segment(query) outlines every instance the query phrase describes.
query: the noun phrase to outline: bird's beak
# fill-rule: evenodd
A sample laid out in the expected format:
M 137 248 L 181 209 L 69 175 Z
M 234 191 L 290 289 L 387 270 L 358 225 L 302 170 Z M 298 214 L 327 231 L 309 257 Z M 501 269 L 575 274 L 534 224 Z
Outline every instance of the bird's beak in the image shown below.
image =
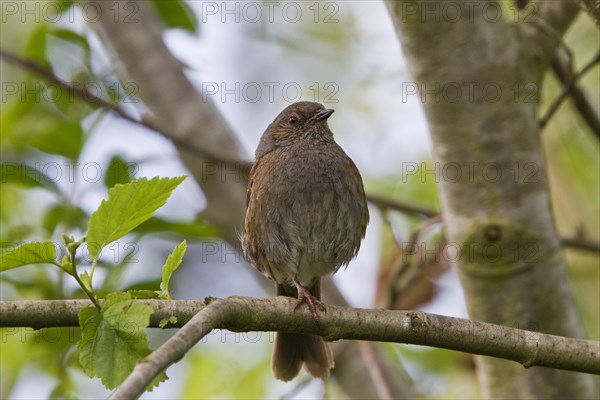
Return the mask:
M 333 114 L 335 110 L 331 109 L 324 109 L 319 111 L 310 119 L 313 120 L 319 121 L 323 120 L 326 120 Z

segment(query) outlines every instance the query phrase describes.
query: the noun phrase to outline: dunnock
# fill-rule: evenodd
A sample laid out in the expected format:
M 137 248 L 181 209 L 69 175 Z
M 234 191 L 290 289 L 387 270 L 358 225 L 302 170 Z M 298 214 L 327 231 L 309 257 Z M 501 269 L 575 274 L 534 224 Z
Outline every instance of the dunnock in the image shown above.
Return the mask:
M 354 163 L 336 143 L 326 121 L 334 111 L 314 102 L 299 102 L 286 107 L 263 133 L 256 151 L 256 161 L 251 170 L 247 195 L 247 208 L 242 239 L 243 250 L 250 264 L 277 283 L 277 295 L 297 297 L 296 309 L 305 302 L 314 318 L 318 322 L 317 308 L 325 312 L 325 307 L 320 300 L 320 277 L 333 273 L 352 259 L 358 251 L 369 219 L 362 179 Z M 311 376 L 326 379 L 334 363 L 331 350 L 320 336 L 279 332 L 276 338 L 272 364 L 276 379 L 288 381 L 296 376 L 303 364 Z

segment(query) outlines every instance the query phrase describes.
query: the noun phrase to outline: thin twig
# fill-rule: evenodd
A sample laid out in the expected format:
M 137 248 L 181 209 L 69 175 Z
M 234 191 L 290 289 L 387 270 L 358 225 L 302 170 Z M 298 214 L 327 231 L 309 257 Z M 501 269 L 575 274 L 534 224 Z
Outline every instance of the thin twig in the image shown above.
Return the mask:
M 574 103 L 576 109 L 595 135 L 600 139 L 600 118 L 597 112 L 588 99 L 585 94 L 577 84 L 573 83 L 570 91 L 570 95 Z M 553 71 L 558 80 L 562 83 L 563 87 L 569 84 L 573 77 L 572 75 L 572 71 L 569 66 L 564 64 L 557 56 L 553 61 L 552 66 Z
M 540 129 L 543 129 L 558 109 L 566 97 L 570 94 L 574 87 L 577 81 L 591 69 L 596 63 L 600 61 L 600 51 L 596 56 L 585 65 L 577 74 L 573 74 L 564 85 L 563 90 L 560 94 L 548 108 L 545 115 L 540 119 L 539 124 Z M 600 135 L 597 131 L 594 132 L 599 135 Z
M 580 238 L 576 237 L 572 238 L 565 237 L 561 238 L 561 243 L 565 246 L 572 248 L 596 253 L 600 253 L 600 244 L 588 240 L 584 238 Z
M 600 2 L 597 0 L 579 0 L 579 3 L 583 5 L 586 10 L 597 26 L 600 27 Z
M 428 218 L 433 218 L 439 214 L 439 212 L 429 209 L 412 204 L 396 200 L 389 199 L 387 198 L 372 194 L 367 194 L 367 200 L 371 203 L 382 210 L 389 209 L 415 215 Z
M 432 226 L 443 222 L 442 216 L 438 215 L 423 222 L 414 230 L 410 236 L 409 240 L 405 245 L 399 244 L 401 252 L 400 259 L 400 265 L 391 278 L 389 302 L 387 308 L 398 309 L 397 305 L 399 300 L 402 295 L 415 286 L 415 284 L 426 276 L 432 279 L 435 275 L 430 272 L 438 265 L 443 262 L 449 266 L 449 262 L 445 260 L 443 255 L 446 244 L 446 240 L 443 234 L 436 244 L 437 250 L 435 254 L 431 254 L 431 252 L 425 252 L 425 256 L 423 256 L 423 242 L 418 242 L 424 232 Z
M 88 297 L 92 302 L 97 309 L 101 310 L 101 306 L 96 296 L 91 287 L 91 283 L 92 277 L 89 278 L 90 288 L 83 282 L 78 273 L 77 268 L 76 252 L 78 247 L 80 246 L 81 242 L 74 243 L 65 241 L 65 248 L 69 254 L 69 260 L 71 264 L 72 270 L 72 275 L 81 288 Z
M 71 92 L 85 102 L 95 107 L 99 106 L 113 112 L 120 117 L 134 123 L 158 132 L 157 128 L 136 119 L 128 114 L 117 105 L 102 98 L 84 88 L 83 85 L 73 85 L 65 81 L 43 66 L 31 60 L 24 59 L 18 55 L 4 49 L 0 48 L 0 57 L 11 63 L 22 67 L 36 74 L 47 81 L 55 84 Z
M 370 342 L 360 341 L 357 344 L 360 354 L 368 368 L 369 375 L 371 376 L 372 381 L 376 383 L 374 386 L 378 391 L 377 395 L 379 399 L 390 400 L 395 399 L 389 389 L 380 365 L 374 353 L 374 349 Z
M 366 196 L 368 201 L 383 211 L 392 210 L 433 219 L 442 215 L 435 211 L 418 206 L 370 194 Z M 562 245 L 573 248 L 593 252 L 600 253 L 600 244 L 581 238 L 561 238 Z M 440 222 L 443 220 L 432 220 L 436 222 Z
M 117 105 L 104 99 L 84 88 L 83 85 L 74 85 L 63 80 L 51 71 L 34 61 L 23 58 L 16 54 L 0 48 L 0 57 L 13 64 L 23 67 L 23 68 L 36 74 L 47 81 L 55 84 L 71 92 L 88 104 L 95 107 L 101 107 L 114 113 L 119 117 L 133 123 L 161 134 L 172 141 L 176 144 L 192 150 L 197 154 L 201 155 L 212 161 L 226 164 L 249 170 L 251 163 L 240 159 L 231 159 L 218 154 L 214 154 L 206 149 L 195 145 L 166 132 L 158 127 L 148 119 L 140 120 L 130 115 Z

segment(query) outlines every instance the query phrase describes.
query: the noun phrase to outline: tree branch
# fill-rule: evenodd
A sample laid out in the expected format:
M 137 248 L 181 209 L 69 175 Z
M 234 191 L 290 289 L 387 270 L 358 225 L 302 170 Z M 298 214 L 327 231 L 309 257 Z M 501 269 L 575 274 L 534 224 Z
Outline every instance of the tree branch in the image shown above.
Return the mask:
M 579 3 L 584 7 L 596 24 L 596 25 L 600 27 L 600 1 L 596 0 L 579 0 Z
M 525 33 L 529 35 L 529 39 L 524 44 L 529 52 L 536 57 L 540 57 L 541 64 L 543 68 L 541 72 L 548 66 L 554 57 L 555 51 L 562 41 L 562 37 L 564 33 L 572 23 L 579 12 L 580 8 L 575 2 L 568 0 L 535 0 L 533 7 L 533 12 L 531 16 L 534 22 L 533 24 L 527 22 L 521 25 Z M 530 27 L 535 27 L 533 31 L 529 30 Z
M 239 230 L 244 217 L 247 178 L 243 161 L 233 166 L 198 155 L 193 149 L 202 148 L 219 160 L 240 160 L 237 137 L 212 102 L 201 96 L 184 72 L 182 63 L 173 56 L 163 40 L 163 30 L 150 2 L 133 0 L 91 1 L 102 12 L 98 22 L 90 23 L 101 35 L 117 57 L 122 68 L 119 72 L 139 86 L 139 97 L 152 114 L 152 120 L 169 138 L 174 140 L 183 162 L 200 186 L 207 200 L 207 207 L 201 214 L 220 230 L 221 236 L 231 244 L 237 243 Z M 121 9 L 129 9 L 134 5 L 136 10 L 134 21 L 124 18 L 114 18 L 113 10 L 117 7 Z
M 110 397 L 116 399 L 138 397 L 159 373 L 184 356 L 191 347 L 214 329 L 227 329 L 235 332 L 256 331 L 282 331 L 320 335 L 329 340 L 347 339 L 421 344 L 509 359 L 522 363 L 525 367 L 542 366 L 600 374 L 600 346 L 598 342 L 567 338 L 477 322 L 419 312 L 353 309 L 329 306 L 327 313 L 321 316 L 319 325 L 313 322 L 310 312 L 304 309 L 298 312 L 291 312 L 295 304 L 293 299 L 281 297 L 270 299 L 257 299 L 237 297 L 223 300 L 214 300 L 197 314 L 174 336 L 136 366 L 133 372 Z
M 600 246 L 598 243 L 587 240 L 585 238 L 575 237 L 562 237 L 561 241 L 563 245 L 575 249 L 582 250 L 596 253 L 600 253 Z
M 79 98 L 93 107 L 100 107 L 113 112 L 118 116 L 133 123 L 141 125 L 153 130 L 157 130 L 156 128 L 129 115 L 117 105 L 100 97 L 81 86 L 75 86 L 63 80 L 48 69 L 32 60 L 25 59 L 18 55 L 0 47 L 0 57 L 8 62 L 19 66 L 26 70 L 34 73 L 50 83 L 54 83 L 74 94 Z
M 384 210 L 389 209 L 401 212 L 408 214 L 414 214 L 418 216 L 429 218 L 433 218 L 439 214 L 439 212 L 416 205 L 396 200 L 389 199 L 387 198 L 372 194 L 367 194 L 367 200 L 378 208 Z
M 430 346 L 512 360 L 521 363 L 526 367 L 539 366 L 596 374 L 600 374 L 600 342 L 563 337 L 487 323 L 412 311 L 354 309 L 329 305 L 326 313 L 320 315 L 320 324 L 315 324 L 309 311 L 305 307 L 293 312 L 295 304 L 294 299 L 283 297 L 260 299 L 244 297 L 231 297 L 227 299 L 210 299 L 205 303 L 197 301 L 177 301 L 139 300 L 156 310 L 150 321 L 152 327 L 156 327 L 161 319 L 174 315 L 178 318 L 177 326 L 182 327 L 174 336 L 138 364 L 128 379 L 113 393 L 112 398 L 133 398 L 139 396 L 156 375 L 183 357 L 192 346 L 214 329 L 227 329 L 234 332 L 263 331 L 280 331 L 319 335 L 330 341 L 344 339 L 404 343 Z M 78 325 L 77 318 L 80 309 L 91 304 L 88 300 L 67 300 L 63 301 L 28 301 L 0 302 L 0 328 L 28 326 L 36 328 Z
M 437 211 L 412 204 L 390 199 L 376 195 L 371 194 L 367 194 L 367 200 L 382 211 L 387 210 L 392 210 L 408 214 L 412 214 L 428 218 L 436 218 L 436 222 L 442 222 L 442 220 L 438 221 L 437 218 L 442 216 Z M 567 237 L 561 237 L 561 245 L 581 250 L 598 253 L 600 253 L 600 244 L 583 238 L 575 237 L 571 238 Z
M 21 300 L 19 301 L 0 301 L 0 328 L 23 327 L 30 327 L 36 330 L 46 328 L 79 326 L 78 314 L 81 309 L 92 304 L 89 300 L 46 300 L 42 301 L 32 300 Z M 168 325 L 169 328 L 180 328 L 205 306 L 202 301 L 180 300 L 167 301 L 152 299 L 138 301 L 153 308 L 154 312 L 150 319 L 150 327 L 158 328 L 161 320 L 174 315 L 178 318 L 178 322 Z
M 35 73 L 44 80 L 59 86 L 74 94 L 79 99 L 93 107 L 99 107 L 112 112 L 119 117 L 135 124 L 157 132 L 179 145 L 188 146 L 197 154 L 213 161 L 225 163 L 236 167 L 249 169 L 252 163 L 243 161 L 238 158 L 227 158 L 220 154 L 214 154 L 209 150 L 195 142 L 191 143 L 186 140 L 182 140 L 176 137 L 171 133 L 164 130 L 147 120 L 139 120 L 126 112 L 119 105 L 104 99 L 79 85 L 74 85 L 63 80 L 50 70 L 32 60 L 27 59 L 4 49 L 0 48 L 0 57 L 8 62 L 21 67 L 25 70 Z
M 561 62 L 559 58 L 555 58 L 552 64 L 552 69 L 559 80 L 563 85 L 563 89 L 560 94 L 548 108 L 544 116 L 540 119 L 539 123 L 540 129 L 544 128 L 566 98 L 571 95 L 578 111 L 595 135 L 600 139 L 600 119 L 592 107 L 583 93 L 576 84 L 578 80 L 590 70 L 596 63 L 600 62 L 600 51 L 596 56 L 585 65 L 578 73 L 574 74 Z

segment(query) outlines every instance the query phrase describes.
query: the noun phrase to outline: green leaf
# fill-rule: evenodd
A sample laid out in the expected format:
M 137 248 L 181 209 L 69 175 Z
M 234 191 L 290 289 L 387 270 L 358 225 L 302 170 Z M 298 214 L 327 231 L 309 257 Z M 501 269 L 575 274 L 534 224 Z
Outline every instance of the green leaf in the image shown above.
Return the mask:
M 27 96 L 22 96 L 21 101 L 13 103 L 3 109 L 0 121 L 0 136 L 2 141 L 8 141 L 14 146 L 19 149 L 31 146 L 48 153 L 62 155 L 73 160 L 77 159 L 83 145 L 84 137 L 83 130 L 79 123 L 82 117 L 70 118 L 56 108 L 61 102 L 73 103 L 68 94 L 59 92 L 59 96 L 55 98 L 56 88 L 29 78 L 26 82 L 27 87 L 32 89 Z M 46 167 L 50 168 L 51 163 L 41 164 L 40 170 L 45 171 Z M 54 169 L 48 172 L 55 172 Z
M 0 166 L 0 181 L 2 184 L 7 183 L 12 183 L 24 186 L 30 188 L 37 187 L 44 188 L 50 191 L 59 194 L 60 190 L 54 181 L 58 179 L 58 172 L 62 175 L 61 166 L 56 163 L 45 165 L 47 171 L 45 172 L 38 168 L 21 163 L 2 163 Z M 48 176 L 46 172 L 50 172 L 55 173 L 53 177 Z
M 199 220 L 200 221 L 186 222 L 168 221 L 158 217 L 152 217 L 134 230 L 137 232 L 145 233 L 154 232 L 164 232 L 177 233 L 184 236 L 209 237 L 213 238 L 215 237 L 219 237 L 219 233 L 217 229 L 205 221 Z
M 14 248 L 2 248 L 0 268 L 0 272 L 26 265 L 44 263 L 56 263 L 57 252 L 54 243 L 47 241 L 49 242 L 33 242 L 22 244 Z
M 164 328 L 169 324 L 174 324 L 178 322 L 178 318 L 175 316 L 169 316 L 171 317 L 166 317 L 160 320 L 159 325 L 159 326 L 162 330 Z
M 187 245 L 185 240 L 175 247 L 172 253 L 168 256 L 166 261 L 162 269 L 162 281 L 160 287 L 161 290 L 160 295 L 161 298 L 171 300 L 171 295 L 170 295 L 168 287 L 171 276 L 175 270 L 179 267 L 186 251 Z
M 132 164 L 126 162 L 122 157 L 118 156 L 114 156 L 111 160 L 109 164 L 107 172 L 104 177 L 104 183 L 107 188 L 111 188 L 117 184 L 123 184 L 131 182 L 133 178 L 133 168 Z
M 91 306 L 81 309 L 79 316 L 79 321 L 82 331 L 82 337 L 77 346 L 79 354 L 79 361 L 85 372 L 91 377 L 99 377 L 107 388 L 112 389 L 118 386 L 131 372 L 139 360 L 148 355 L 151 351 L 148 345 L 148 339 L 145 329 L 149 323 L 150 315 L 154 312 L 151 307 L 134 301 L 128 293 L 117 292 L 107 295 L 101 310 Z M 167 379 L 164 372 L 154 381 L 152 386 Z
M 192 33 L 197 33 L 198 29 L 198 23 L 194 13 L 184 1 L 178 0 L 154 0 L 152 2 L 167 28 L 180 28 L 188 31 Z
M 28 59 L 32 60 L 45 67 L 50 69 L 50 63 L 47 57 L 46 51 L 47 49 L 46 32 L 47 34 L 47 25 L 43 24 L 37 27 L 32 33 L 29 38 L 25 48 L 25 54 Z
M 64 204 L 57 204 L 49 209 L 45 214 L 43 220 L 42 225 L 48 232 L 52 233 L 60 223 L 65 229 L 70 230 L 76 228 L 85 229 L 85 222 L 87 219 L 87 215 L 83 209 L 72 205 Z
M 155 299 L 159 298 L 158 294 L 154 291 L 150 290 L 128 290 L 127 293 L 128 293 L 135 299 Z
M 82 148 L 84 139 L 84 134 L 78 120 L 68 118 L 43 100 L 44 96 L 40 85 L 40 92 L 27 97 L 28 102 L 14 104 L 7 112 L 2 114 L 1 126 L 3 139 L 8 139 L 16 148 L 24 148 L 31 145 L 44 152 L 65 156 L 73 160 L 77 159 Z
M 156 288 L 160 287 L 160 279 L 150 279 L 148 280 L 140 281 L 130 285 L 124 288 L 125 292 L 126 291 L 148 290 L 155 291 Z
M 45 115 L 38 115 L 40 119 L 34 122 L 25 122 L 21 127 L 21 132 L 20 142 L 27 140 L 27 144 L 47 153 L 61 155 L 76 161 L 83 146 L 83 131 L 78 121 L 73 121 L 53 115 L 47 114 Z M 29 132 L 24 131 L 31 128 Z
M 65 254 L 62 259 L 60 265 L 63 270 L 71 275 L 73 275 L 73 271 L 74 272 L 72 264 L 67 256 Z
M 87 271 L 84 271 L 81 275 L 80 273 L 80 278 L 83 284 L 87 290 L 92 291 L 92 286 L 91 277 Z
M 118 184 L 109 190 L 108 200 L 103 200 L 97 211 L 92 214 L 89 223 L 86 237 L 89 253 L 94 259 L 98 258 L 103 247 L 128 233 L 140 224 L 150 218 L 157 209 L 164 205 L 174 189 L 183 181 L 186 177 L 168 178 L 160 178 L 156 177 L 150 180 L 142 178 L 127 184 Z
M 52 27 L 47 29 L 47 34 L 54 36 L 61 39 L 72 43 L 84 49 L 86 54 L 86 58 L 89 58 L 91 52 L 91 48 L 88 42 L 86 37 L 75 32 L 69 29 L 60 28 L 56 28 Z
M 49 49 L 51 48 L 48 44 L 48 36 L 53 36 L 57 38 L 74 44 L 80 47 L 84 50 L 86 63 L 89 64 L 91 53 L 91 48 L 86 37 L 69 29 L 61 28 L 57 28 L 53 25 L 42 24 L 36 29 L 33 32 L 29 38 L 25 51 L 26 56 L 47 68 L 51 68 L 51 64 L 48 57 Z M 66 2 L 58 7 L 70 7 L 73 3 Z

